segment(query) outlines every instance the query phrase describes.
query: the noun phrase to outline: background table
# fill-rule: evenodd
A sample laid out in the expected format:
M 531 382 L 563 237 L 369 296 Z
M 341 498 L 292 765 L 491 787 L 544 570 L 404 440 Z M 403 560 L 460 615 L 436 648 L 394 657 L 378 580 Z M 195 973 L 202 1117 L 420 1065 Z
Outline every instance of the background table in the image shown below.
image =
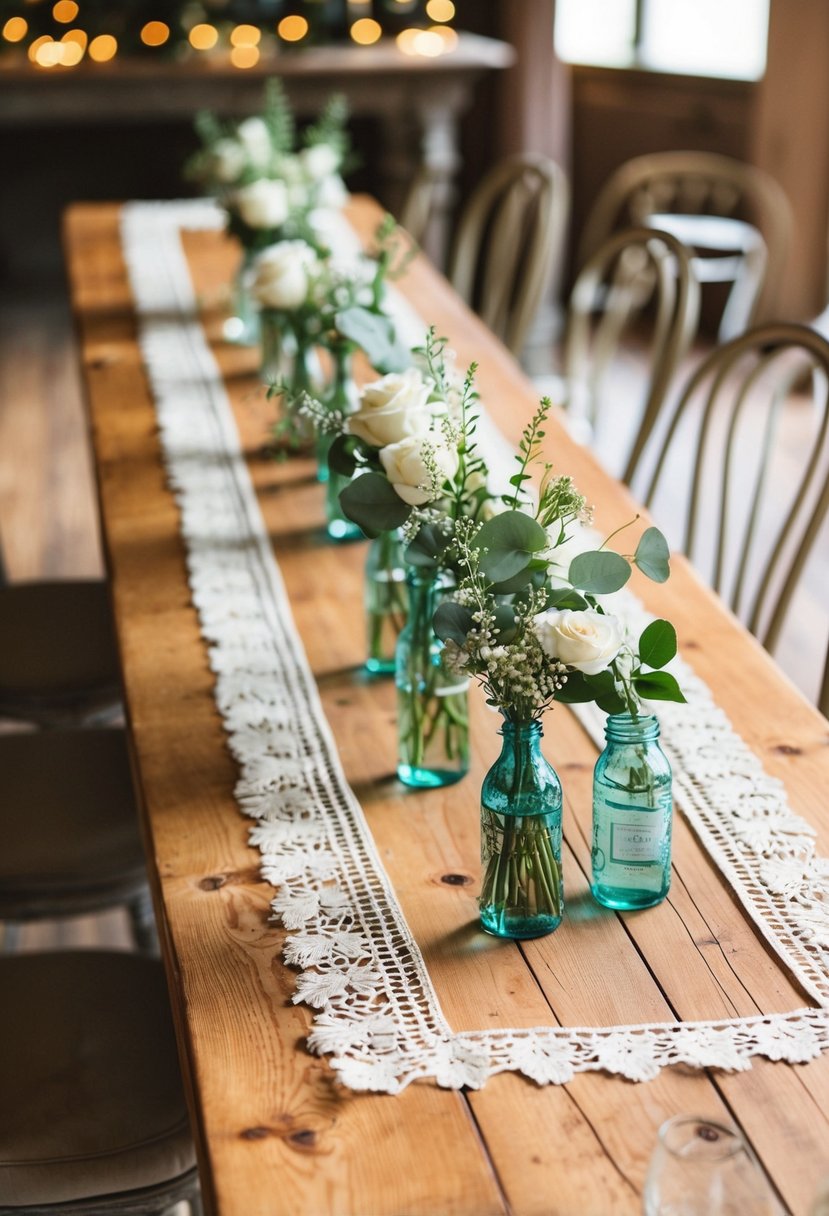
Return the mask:
M 265 1213 L 478 1216 L 504 1212 L 603 1216 L 638 1212 L 646 1164 L 660 1123 L 680 1111 L 733 1118 L 741 1125 L 792 1212 L 804 1212 L 829 1159 L 829 1060 L 796 1067 L 757 1059 L 749 1072 L 708 1074 L 671 1068 L 643 1085 L 591 1072 L 562 1087 L 539 1088 L 517 1075 L 499 1075 L 478 1092 L 455 1092 L 420 1083 L 395 1097 L 351 1093 L 337 1086 L 326 1063 L 305 1052 L 309 1012 L 290 1003 L 296 974 L 279 959 L 284 932 L 267 922 L 272 889 L 260 880 L 245 821 L 233 802 L 234 765 L 227 753 L 187 583 L 175 507 L 161 467 L 152 403 L 138 352 L 131 300 L 119 244 L 117 207 L 78 206 L 67 217 L 66 246 L 88 394 L 104 528 L 150 862 L 208 1209 L 234 1216 Z M 307 459 L 273 463 L 266 451 L 273 411 L 255 377 L 256 353 L 221 343 L 222 293 L 239 255 L 216 233 L 191 233 L 184 238 L 209 334 L 228 386 L 259 499 L 340 753 L 452 1027 L 608 1024 L 742 1016 L 794 1009 L 807 1002 L 764 946 L 681 818 L 675 822 L 675 872 L 669 901 L 657 910 L 623 917 L 597 910 L 588 893 L 591 772 L 596 750 L 566 708 L 547 715 L 545 751 L 565 784 L 566 921 L 552 937 L 520 946 L 487 938 L 477 929 L 478 793 L 483 773 L 497 752 L 496 719 L 473 696 L 471 775 L 455 787 L 426 793 L 404 791 L 394 778 L 394 694 L 390 683 L 365 679 L 361 597 L 364 545 L 334 546 L 324 540 L 322 493 Z M 820 829 L 819 850 L 829 852 L 829 728 L 679 558 L 670 582 L 660 589 L 637 578 L 634 588 L 650 607 L 676 622 L 682 650 L 768 769 L 786 782 L 793 807 Z M 450 338 L 461 364 L 479 361 L 478 386 L 490 412 L 513 444 L 536 402 L 533 386 L 424 260 L 418 260 L 401 286 L 420 314 Z M 595 503 L 598 528 L 609 531 L 635 514 L 635 505 L 556 424 L 549 426 L 548 455 Z M 356 200 L 349 217 L 366 239 L 378 219 L 372 203 Z

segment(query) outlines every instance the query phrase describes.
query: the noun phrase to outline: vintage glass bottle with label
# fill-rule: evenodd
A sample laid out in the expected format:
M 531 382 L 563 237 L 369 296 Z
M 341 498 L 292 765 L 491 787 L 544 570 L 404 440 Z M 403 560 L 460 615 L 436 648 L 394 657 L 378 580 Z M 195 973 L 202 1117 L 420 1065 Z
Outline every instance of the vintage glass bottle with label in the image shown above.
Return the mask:
M 592 894 L 600 904 L 617 909 L 639 909 L 654 905 L 664 900 L 670 885 L 671 859 L 672 782 L 670 765 L 659 744 L 659 724 L 653 715 L 616 714 L 608 717 L 606 724 L 606 746 L 595 766 L 593 787 Z

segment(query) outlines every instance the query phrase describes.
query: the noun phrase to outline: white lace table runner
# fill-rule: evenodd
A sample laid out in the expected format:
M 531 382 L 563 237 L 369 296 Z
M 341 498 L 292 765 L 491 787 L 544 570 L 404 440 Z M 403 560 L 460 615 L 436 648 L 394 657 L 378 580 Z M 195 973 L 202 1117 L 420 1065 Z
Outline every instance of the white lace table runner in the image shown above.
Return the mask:
M 744 1070 L 754 1055 L 803 1063 L 829 1047 L 829 865 L 815 853 L 813 829 L 790 810 L 782 784 L 769 777 L 714 702 L 710 692 L 680 659 L 675 669 L 688 696 L 688 706 L 660 708 L 664 746 L 673 766 L 677 804 L 773 949 L 819 1008 L 725 1020 L 584 1028 L 544 1027 L 453 1032 L 442 1012 L 423 961 L 374 846 L 363 812 L 345 779 L 249 478 L 228 396 L 204 334 L 180 236 L 181 229 L 219 228 L 222 216 L 210 203 L 129 204 L 123 211 L 122 240 L 139 318 L 140 340 L 156 403 L 166 467 L 180 508 L 191 590 L 216 679 L 215 696 L 241 775 L 235 793 L 241 810 L 256 821 L 250 840 L 262 853 L 262 875 L 278 889 L 272 906 L 289 932 L 284 959 L 299 969 L 295 998 L 317 1010 L 308 1045 L 329 1057 L 340 1079 L 353 1089 L 398 1092 L 412 1081 L 427 1077 L 446 1087 L 480 1087 L 491 1074 L 517 1070 L 539 1083 L 565 1083 L 578 1071 L 601 1070 L 644 1081 L 670 1063 Z M 422 341 L 424 325 L 398 295 L 394 300 L 402 330 L 414 341 Z M 588 709 L 580 717 L 599 740 L 601 719 Z M 341 219 L 336 232 L 338 247 L 357 240 Z M 624 610 L 633 622 L 645 610 L 629 595 Z

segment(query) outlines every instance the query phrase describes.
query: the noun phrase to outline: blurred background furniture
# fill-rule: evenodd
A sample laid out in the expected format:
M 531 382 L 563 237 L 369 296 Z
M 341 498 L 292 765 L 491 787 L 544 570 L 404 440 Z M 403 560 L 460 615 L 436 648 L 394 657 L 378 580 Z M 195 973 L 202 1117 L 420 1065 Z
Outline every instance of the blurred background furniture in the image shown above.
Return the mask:
M 555 399 L 567 410 L 569 426 L 574 436 L 590 444 L 612 472 L 628 482 L 656 421 L 671 382 L 696 333 L 699 317 L 699 288 L 688 249 L 672 235 L 640 226 L 611 235 L 590 257 L 578 275 L 569 298 L 562 358 L 563 376 Z M 628 349 L 627 366 L 620 369 L 624 338 L 633 338 L 634 346 Z
M 2 948 L 7 951 L 19 945 L 19 927 L 28 922 L 78 916 L 124 906 L 128 912 L 134 941 L 139 950 L 156 953 L 158 948 L 137 814 L 126 735 L 121 729 L 87 729 L 24 733 L 16 732 L 0 735 L 0 834 L 4 843 L 0 855 L 0 919 L 3 923 Z
M 95 950 L 24 954 L 0 959 L 0 1075 L 4 1100 L 0 1109 L 0 1213 L 39 1216 L 71 1212 L 83 1216 L 164 1216 L 179 1202 L 188 1202 L 191 1216 L 201 1213 L 194 1150 L 180 1075 L 166 984 L 160 963 L 128 953 Z
M 756 167 L 718 154 L 690 151 L 645 154 L 626 163 L 613 173 L 594 201 L 580 239 L 580 263 L 584 262 L 620 222 L 652 226 L 671 233 L 695 251 L 694 268 L 700 283 L 732 282 L 719 327 L 719 337 L 722 342 L 740 333 L 755 320 L 773 318 L 792 227 L 791 208 L 784 192 L 774 179 Z
M 551 159 L 536 155 L 515 155 L 495 165 L 473 191 L 460 216 L 452 243 L 447 275 L 455 290 L 518 358 L 520 354 L 545 292 L 549 289 L 554 268 L 560 264 L 569 215 L 569 186 L 564 172 Z
M 774 651 L 789 604 L 829 506 L 829 342 L 807 326 L 780 323 L 757 327 L 708 354 L 691 375 L 660 432 L 655 432 L 633 475 L 635 485 L 642 471 L 643 500 L 659 521 L 664 511 L 680 499 L 685 520 L 678 545 L 767 649 Z M 798 440 L 794 461 L 784 435 L 792 427 Z M 815 627 L 825 630 L 825 602 Z

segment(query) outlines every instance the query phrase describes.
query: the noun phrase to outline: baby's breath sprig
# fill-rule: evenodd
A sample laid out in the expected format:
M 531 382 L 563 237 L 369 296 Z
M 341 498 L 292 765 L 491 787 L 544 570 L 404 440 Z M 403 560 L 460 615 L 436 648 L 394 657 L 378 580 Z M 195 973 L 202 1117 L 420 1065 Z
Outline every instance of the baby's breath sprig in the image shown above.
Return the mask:
M 551 408 L 551 401 L 549 397 L 543 397 L 540 402 L 539 406 L 523 432 L 517 456 L 519 471 L 510 478 L 510 483 L 514 488 L 514 493 L 504 498 L 505 505 L 512 510 L 518 510 L 529 504 L 530 500 L 524 489 L 524 484 L 532 478 L 528 470 L 531 465 L 539 460 L 545 432 L 543 428 Z

